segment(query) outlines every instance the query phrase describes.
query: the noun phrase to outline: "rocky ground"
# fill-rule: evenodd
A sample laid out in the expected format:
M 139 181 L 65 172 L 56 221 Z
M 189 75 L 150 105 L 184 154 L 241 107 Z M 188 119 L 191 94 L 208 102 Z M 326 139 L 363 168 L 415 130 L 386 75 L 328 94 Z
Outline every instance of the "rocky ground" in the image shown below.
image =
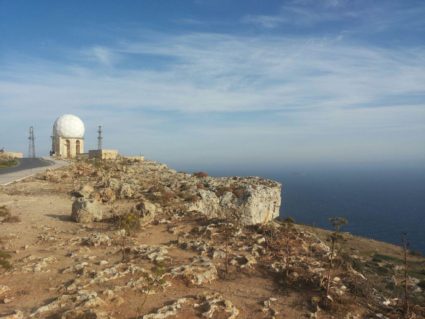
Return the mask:
M 0 318 L 141 318 L 148 319 L 173 318 L 425 318 L 425 258 L 409 253 L 407 284 L 409 310 L 408 317 L 403 313 L 404 269 L 402 250 L 398 247 L 341 233 L 335 234 L 326 231 L 295 224 L 290 220 L 276 221 L 280 203 L 280 184 L 260 178 L 210 178 L 205 173 L 189 174 L 177 172 L 160 163 L 122 159 L 116 162 L 76 162 L 67 167 L 52 171 L 0 189 Z M 332 251 L 331 236 L 337 241 Z

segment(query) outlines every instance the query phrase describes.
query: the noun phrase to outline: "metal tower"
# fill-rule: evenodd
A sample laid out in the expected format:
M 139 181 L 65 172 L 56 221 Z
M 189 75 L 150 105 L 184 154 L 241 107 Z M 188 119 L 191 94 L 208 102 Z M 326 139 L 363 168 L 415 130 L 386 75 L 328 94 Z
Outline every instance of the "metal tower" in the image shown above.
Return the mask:
M 101 150 L 102 148 L 102 143 L 103 139 L 102 134 L 102 126 L 99 125 L 98 128 L 98 150 Z
M 36 157 L 35 148 L 35 141 L 34 130 L 32 126 L 31 126 L 29 130 L 29 135 L 28 139 L 29 139 L 28 157 L 30 158 L 34 158 Z

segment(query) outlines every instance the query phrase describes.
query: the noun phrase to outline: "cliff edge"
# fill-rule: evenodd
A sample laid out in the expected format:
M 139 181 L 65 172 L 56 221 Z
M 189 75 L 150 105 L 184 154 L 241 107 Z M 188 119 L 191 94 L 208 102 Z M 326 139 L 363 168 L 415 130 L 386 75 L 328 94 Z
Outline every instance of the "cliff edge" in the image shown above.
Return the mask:
M 358 319 L 363 318 L 425 318 L 425 258 L 407 250 L 404 261 L 403 250 L 395 246 L 340 232 L 332 232 L 296 224 L 290 220 L 276 220 L 279 211 L 281 184 L 257 177 L 213 178 L 202 172 L 191 174 L 175 171 L 160 163 L 123 158 L 117 161 L 77 161 L 66 167 L 46 172 L 0 189 L 0 319 L 37 318 L 105 318 L 161 319 L 167 318 L 326 318 Z

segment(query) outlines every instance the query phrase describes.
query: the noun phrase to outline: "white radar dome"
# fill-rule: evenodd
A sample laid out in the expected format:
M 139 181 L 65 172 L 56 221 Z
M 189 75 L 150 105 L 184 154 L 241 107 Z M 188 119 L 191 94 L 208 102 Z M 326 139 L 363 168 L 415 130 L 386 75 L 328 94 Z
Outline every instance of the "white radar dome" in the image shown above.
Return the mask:
M 84 124 L 80 118 L 74 115 L 66 114 L 59 117 L 55 122 L 53 127 L 53 131 L 55 135 L 60 137 L 67 138 L 83 138 L 85 131 Z

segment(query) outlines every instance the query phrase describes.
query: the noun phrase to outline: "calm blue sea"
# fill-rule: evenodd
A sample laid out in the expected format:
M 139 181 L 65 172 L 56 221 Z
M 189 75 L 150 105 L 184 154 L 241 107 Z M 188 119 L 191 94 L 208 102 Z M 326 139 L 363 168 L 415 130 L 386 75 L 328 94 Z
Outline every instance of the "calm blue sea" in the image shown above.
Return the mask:
M 213 176 L 249 175 L 262 176 L 283 182 L 281 216 L 292 216 L 296 222 L 330 229 L 328 218 L 334 216 L 342 216 L 348 219 L 349 223 L 344 229 L 354 234 L 372 238 L 396 244 L 400 244 L 401 232 L 407 232 L 410 243 L 411 249 L 425 253 L 425 168 L 405 168 L 401 169 L 387 168 L 338 168 L 306 168 L 271 170 L 263 169 L 244 170 L 240 169 L 220 169 L 208 170 L 209 174 Z

